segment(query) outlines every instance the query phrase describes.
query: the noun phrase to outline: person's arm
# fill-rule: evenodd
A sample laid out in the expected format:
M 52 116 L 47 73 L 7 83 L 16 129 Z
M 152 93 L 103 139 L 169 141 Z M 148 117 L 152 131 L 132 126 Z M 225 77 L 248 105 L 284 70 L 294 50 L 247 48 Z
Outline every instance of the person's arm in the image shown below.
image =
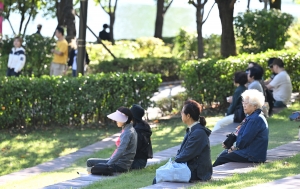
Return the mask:
M 175 157 L 175 162 L 179 162 L 177 163 L 183 162 L 187 162 L 192 159 L 196 157 L 199 152 L 202 152 L 206 145 L 207 145 L 207 141 L 205 135 L 206 135 L 205 131 L 201 130 L 197 130 L 192 133 L 191 134 L 186 142 L 185 148 Z
M 118 148 L 117 147 L 117 152 L 111 157 L 107 163 L 109 165 L 111 165 L 118 161 L 119 159 L 123 154 L 126 150 L 131 139 L 131 135 L 130 132 L 126 131 L 125 131 L 121 134 L 120 139 L 120 144 Z
M 52 53 L 58 55 L 59 56 L 63 56 L 64 54 L 64 53 L 58 50 L 52 49 Z
M 88 65 L 90 62 L 89 56 L 86 50 L 86 56 L 85 63 Z
M 11 50 L 9 54 L 8 63 L 7 65 L 9 69 L 11 67 L 10 64 L 12 60 L 13 52 L 13 50 Z
M 75 51 L 76 50 L 72 49 L 69 55 L 68 66 L 72 66 L 73 64 L 74 59 Z
M 237 136 L 236 147 L 239 149 L 243 149 L 250 145 L 255 138 L 258 133 L 262 130 L 264 126 L 266 127 L 264 122 L 261 117 L 257 117 L 255 120 L 251 119 L 248 122 L 245 126 L 243 133 L 239 133 L 238 138 Z

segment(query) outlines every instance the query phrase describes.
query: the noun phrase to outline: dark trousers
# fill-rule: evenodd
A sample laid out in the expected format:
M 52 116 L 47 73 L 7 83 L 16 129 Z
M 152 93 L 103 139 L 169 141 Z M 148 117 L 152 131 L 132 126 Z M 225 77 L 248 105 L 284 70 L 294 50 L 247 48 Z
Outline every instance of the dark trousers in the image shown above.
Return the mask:
M 73 77 L 77 77 L 77 70 L 73 70 L 72 68 L 72 75 Z
M 248 160 L 248 159 L 236 154 L 237 153 L 231 152 L 232 153 L 227 153 L 225 150 L 224 152 L 220 154 L 220 155 L 214 163 L 213 166 L 214 167 L 227 163 L 232 162 L 242 162 L 244 163 L 253 162 Z
M 87 168 L 89 172 L 89 169 L 92 174 L 107 175 L 111 175 L 115 172 L 127 172 L 128 170 L 118 166 L 114 164 L 110 165 L 107 165 L 108 160 L 106 160 L 98 158 L 91 158 L 87 160 Z
M 7 76 L 12 76 L 19 77 L 20 73 L 19 71 L 18 73 L 14 71 L 14 68 L 8 68 L 7 71 Z
M 145 168 L 147 163 L 147 159 L 134 159 L 133 163 L 132 164 L 131 169 L 141 169 Z

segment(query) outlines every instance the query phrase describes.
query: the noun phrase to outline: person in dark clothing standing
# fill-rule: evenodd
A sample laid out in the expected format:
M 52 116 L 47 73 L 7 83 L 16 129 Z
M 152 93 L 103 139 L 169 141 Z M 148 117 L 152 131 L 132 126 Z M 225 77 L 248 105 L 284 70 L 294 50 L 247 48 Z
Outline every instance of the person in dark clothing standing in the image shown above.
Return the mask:
M 135 104 L 130 109 L 133 115 L 133 126 L 135 129 L 138 137 L 137 140 L 137 148 L 135 157 L 131 167 L 131 169 L 140 169 L 145 168 L 145 167 L 147 163 L 147 159 L 152 158 L 153 158 L 153 154 L 151 141 L 150 136 L 151 138 L 152 133 L 151 129 L 148 123 L 142 120 L 142 116 L 143 117 L 145 113 L 144 109 L 139 105 Z
M 103 30 L 99 33 L 99 37 L 101 40 L 105 40 L 110 41 L 110 32 L 109 34 L 106 30 L 109 26 L 106 24 L 103 25 Z
M 37 32 L 34 34 L 37 34 L 41 36 L 42 36 L 41 33 L 42 26 L 43 25 L 39 24 L 37 26 Z

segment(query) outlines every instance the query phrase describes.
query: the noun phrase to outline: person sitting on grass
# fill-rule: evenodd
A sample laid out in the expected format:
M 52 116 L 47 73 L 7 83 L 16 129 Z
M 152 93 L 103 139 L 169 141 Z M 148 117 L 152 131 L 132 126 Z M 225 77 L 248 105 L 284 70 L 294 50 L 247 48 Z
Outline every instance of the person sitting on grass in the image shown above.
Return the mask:
M 236 110 L 242 106 L 241 99 L 241 95 L 246 89 L 245 85 L 247 82 L 248 81 L 246 72 L 235 72 L 234 77 L 234 85 L 237 86 L 233 95 L 234 96 L 227 97 L 227 102 L 231 103 L 230 104 L 229 108 L 227 109 L 226 116 L 217 122 L 213 129 L 213 132 L 221 128 L 234 122 L 234 114 Z
M 117 144 L 117 148 L 113 154 L 108 160 L 97 158 L 89 158 L 87 161 L 87 169 L 88 173 L 99 175 L 111 175 L 115 172 L 127 172 L 130 168 L 132 164 L 136 152 L 137 144 L 137 134 L 131 123 L 133 117 L 130 109 L 124 107 L 120 107 L 117 111 L 113 113 L 108 115 L 107 117 L 116 122 L 118 127 L 122 128 L 122 133 L 120 136 L 120 142 L 115 144 Z
M 131 167 L 131 169 L 141 169 L 146 167 L 148 157 L 149 158 L 153 158 L 153 154 L 151 140 L 150 138 L 152 134 L 151 128 L 147 122 L 143 121 L 142 117 L 143 117 L 145 113 L 144 109 L 139 105 L 135 104 L 130 109 L 133 115 L 133 126 L 135 129 L 137 133 L 137 148 L 135 157 Z
M 247 116 L 237 132 L 237 136 L 236 141 L 229 149 L 222 152 L 212 166 L 214 167 L 230 162 L 245 162 L 262 163 L 266 161 L 268 142 L 269 132 L 268 128 L 268 124 L 265 118 L 261 113 L 262 111 L 261 109 L 264 103 L 265 99 L 263 94 L 255 89 L 250 89 L 242 93 L 243 103 L 243 107 L 244 111 Z M 223 143 L 223 148 L 228 148 L 224 145 Z
M 176 156 L 174 161 L 178 163 L 186 163 L 189 168 L 191 172 L 191 176 L 190 183 L 197 180 L 204 181 L 210 180 L 212 175 L 212 168 L 210 144 L 209 135 L 210 137 L 211 131 L 206 127 L 206 121 L 204 117 L 200 116 L 202 109 L 201 105 L 197 102 L 193 100 L 189 100 L 185 102 L 181 112 L 181 116 L 183 123 L 187 125 L 186 134 L 179 150 Z M 152 184 L 156 184 L 156 179 L 155 177 Z

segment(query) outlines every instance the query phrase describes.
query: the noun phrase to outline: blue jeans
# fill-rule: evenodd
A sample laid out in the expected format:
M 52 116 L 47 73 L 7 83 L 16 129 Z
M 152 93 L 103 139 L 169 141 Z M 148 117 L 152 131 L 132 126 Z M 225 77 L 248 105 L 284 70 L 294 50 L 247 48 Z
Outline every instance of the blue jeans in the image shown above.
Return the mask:
M 77 77 L 77 70 L 73 70 L 72 68 L 72 75 L 73 77 Z
M 281 101 L 275 101 L 274 106 L 274 108 L 278 108 L 287 107 L 286 104 L 285 104 Z

